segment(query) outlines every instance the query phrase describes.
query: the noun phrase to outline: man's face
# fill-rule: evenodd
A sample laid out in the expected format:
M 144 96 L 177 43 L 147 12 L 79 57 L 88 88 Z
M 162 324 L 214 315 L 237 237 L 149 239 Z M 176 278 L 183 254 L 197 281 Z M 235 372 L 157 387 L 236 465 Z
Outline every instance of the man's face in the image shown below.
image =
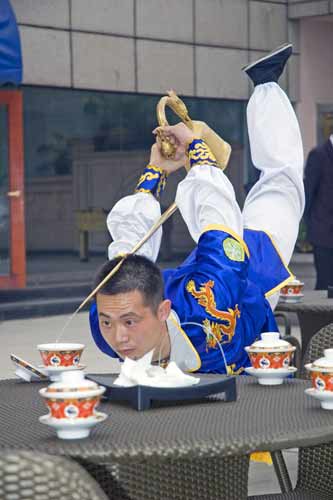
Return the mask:
M 148 352 L 155 348 L 159 348 L 166 328 L 165 323 L 170 311 L 170 301 L 166 300 L 161 302 L 155 314 L 149 306 L 144 304 L 143 296 L 141 292 L 135 290 L 130 292 L 113 295 L 108 295 L 100 293 L 97 294 L 97 306 L 100 330 L 104 338 L 108 343 L 119 355 L 122 358 L 128 357 L 132 359 L 138 359 Z

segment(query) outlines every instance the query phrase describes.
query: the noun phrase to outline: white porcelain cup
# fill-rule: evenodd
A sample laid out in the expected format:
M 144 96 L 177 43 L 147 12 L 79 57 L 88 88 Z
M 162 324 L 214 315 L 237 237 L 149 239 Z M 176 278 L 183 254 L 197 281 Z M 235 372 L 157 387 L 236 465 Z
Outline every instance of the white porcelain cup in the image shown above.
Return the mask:
M 79 365 L 82 353 L 85 347 L 83 344 L 77 343 L 48 343 L 44 344 L 39 344 L 37 347 L 41 355 L 43 363 L 45 367 L 50 367 L 54 368 L 59 367 L 66 367 L 75 366 Z

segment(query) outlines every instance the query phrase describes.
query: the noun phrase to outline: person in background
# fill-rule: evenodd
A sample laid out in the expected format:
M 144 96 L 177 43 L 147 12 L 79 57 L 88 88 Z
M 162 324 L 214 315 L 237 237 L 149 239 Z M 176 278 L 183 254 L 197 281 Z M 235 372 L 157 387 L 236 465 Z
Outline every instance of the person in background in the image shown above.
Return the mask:
M 333 285 L 333 133 L 326 142 L 310 151 L 306 164 L 305 171 L 305 178 L 304 182 L 306 199 L 305 220 L 307 227 L 307 236 L 310 243 L 312 244 L 314 253 L 314 260 L 317 276 L 315 289 L 327 289 L 329 285 Z

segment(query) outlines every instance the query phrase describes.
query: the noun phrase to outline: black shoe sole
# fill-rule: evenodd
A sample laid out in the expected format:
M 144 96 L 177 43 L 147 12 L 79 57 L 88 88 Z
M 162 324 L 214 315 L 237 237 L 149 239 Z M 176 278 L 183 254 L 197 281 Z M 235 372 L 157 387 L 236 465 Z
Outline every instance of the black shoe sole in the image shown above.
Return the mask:
M 252 68 L 258 64 L 268 59 L 277 54 L 282 52 L 288 48 L 292 48 L 292 44 L 291 43 L 287 43 L 278 47 L 268 54 L 257 60 L 243 67 L 242 70 L 246 72 L 248 70 Z

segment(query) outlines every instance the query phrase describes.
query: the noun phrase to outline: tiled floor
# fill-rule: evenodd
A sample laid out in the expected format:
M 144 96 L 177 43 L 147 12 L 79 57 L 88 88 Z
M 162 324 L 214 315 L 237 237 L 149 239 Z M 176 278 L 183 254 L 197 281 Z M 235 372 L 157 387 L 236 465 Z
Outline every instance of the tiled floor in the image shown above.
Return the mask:
M 261 463 L 250 462 L 248 490 L 248 495 L 256 495 L 273 493 L 277 493 L 281 492 L 273 466 L 271 466 Z M 289 450 L 285 450 L 283 453 L 286 464 L 294 487 L 295 486 L 297 475 L 298 452 L 296 448 Z

